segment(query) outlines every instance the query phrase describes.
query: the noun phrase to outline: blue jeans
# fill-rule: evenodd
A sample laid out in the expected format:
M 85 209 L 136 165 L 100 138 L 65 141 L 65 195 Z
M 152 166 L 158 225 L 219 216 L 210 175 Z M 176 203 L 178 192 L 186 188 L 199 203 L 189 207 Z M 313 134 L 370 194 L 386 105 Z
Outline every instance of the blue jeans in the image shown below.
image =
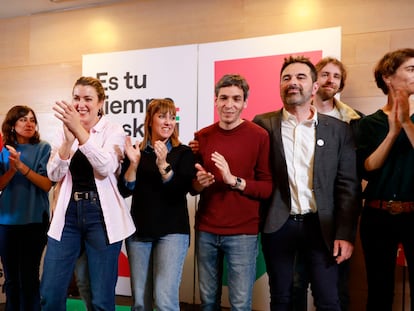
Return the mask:
M 70 201 L 66 214 L 64 230 L 60 241 L 49 237 L 47 246 L 41 283 L 41 302 L 43 311 L 66 311 L 67 290 L 73 275 L 74 269 L 83 245 L 87 256 L 92 296 L 92 304 L 95 310 L 115 311 L 115 288 L 118 272 L 118 257 L 121 249 L 122 241 L 109 244 L 107 237 L 99 200 L 92 199 L 90 200 Z
M 91 311 L 93 310 L 91 294 L 90 280 L 88 262 L 86 252 L 82 251 L 81 255 L 78 259 L 75 266 L 75 270 L 76 284 L 78 288 L 81 297 L 85 305 L 87 311 Z
M 224 256 L 227 262 L 229 298 L 231 306 L 231 310 L 237 311 L 251 311 L 252 299 L 252 292 L 256 274 L 256 258 L 258 254 L 258 235 L 218 235 L 200 231 L 196 231 L 196 254 L 197 258 L 199 282 L 201 305 L 202 311 L 215 311 L 220 310 L 220 298 L 218 293 L 221 293 L 222 261 Z
M 41 258 L 47 239 L 46 231 L 47 233 L 48 220 L 43 224 L 37 223 L 22 225 L 0 225 L 0 253 L 5 279 L 4 288 L 6 296 L 6 305 L 4 310 L 9 311 L 21 310 L 30 311 L 40 311 L 39 270 Z
M 179 300 L 179 290 L 184 262 L 188 250 L 189 242 L 189 234 L 169 234 L 162 237 L 154 239 L 141 239 L 134 236 L 129 237 L 126 241 L 126 248 L 130 266 L 131 278 L 131 287 L 133 298 L 133 302 L 132 311 L 152 311 L 154 307 L 158 311 L 163 311 L 167 310 L 176 311 L 180 311 Z

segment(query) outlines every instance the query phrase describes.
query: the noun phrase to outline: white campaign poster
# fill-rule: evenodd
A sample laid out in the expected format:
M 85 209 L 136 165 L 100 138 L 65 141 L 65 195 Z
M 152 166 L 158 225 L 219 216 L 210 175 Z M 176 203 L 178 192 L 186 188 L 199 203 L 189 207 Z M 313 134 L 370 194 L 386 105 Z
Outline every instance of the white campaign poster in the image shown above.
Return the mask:
M 196 129 L 197 89 L 197 45 L 181 46 L 100 54 L 83 55 L 83 75 L 97 77 L 103 83 L 107 97 L 104 106 L 105 113 L 114 121 L 122 124 L 126 133 L 132 137 L 133 141 L 137 140 L 141 141 L 143 136 L 143 125 L 147 106 L 152 98 L 172 98 L 176 105 L 180 140 L 186 144 L 191 140 Z M 182 300 L 188 302 L 192 301 L 194 287 L 193 276 L 194 271 L 193 252 L 193 238 L 185 264 L 181 289 Z M 123 247 L 119 262 L 119 276 L 116 291 L 118 295 L 131 295 L 129 269 L 125 247 Z M 194 219 L 195 203 L 195 198 L 189 195 L 189 212 L 192 221 Z
M 203 44 L 87 55 L 83 56 L 83 74 L 98 77 L 105 86 L 108 97 L 105 103 L 105 113 L 115 121 L 123 125 L 126 133 L 139 141 L 142 137 L 142 127 L 146 106 L 151 98 L 168 97 L 173 99 L 178 107 L 179 129 L 181 141 L 186 144 L 192 139 L 194 131 L 218 120 L 214 110 L 214 84 L 224 73 L 238 73 L 245 76 L 250 86 L 250 96 L 243 117 L 250 120 L 256 114 L 281 108 L 279 92 L 279 73 L 284 57 L 291 54 L 308 56 L 314 62 L 325 56 L 340 57 L 341 45 L 341 27 L 330 28 L 303 32 Z M 185 263 L 179 300 L 190 303 L 199 303 L 199 299 L 194 260 L 194 235 L 192 231 L 191 245 Z M 257 261 L 257 278 L 254 289 L 253 310 L 269 310 L 269 293 L 263 257 L 261 253 Z M 117 294 L 130 295 L 128 263 L 124 247 L 120 259 L 119 278 L 117 288 Z M 190 223 L 193 227 L 196 205 L 196 198 L 189 196 Z M 226 282 L 224 280 L 222 301 L 224 306 L 229 306 Z
M 93 76 L 98 78 L 103 84 L 107 97 L 104 104 L 104 111 L 113 120 L 122 124 L 127 134 L 141 141 L 143 134 L 143 123 L 147 106 L 152 98 L 172 98 L 177 106 L 177 114 L 181 141 L 187 143 L 193 136 L 196 124 L 195 118 L 197 105 L 196 101 L 197 83 L 197 45 L 184 46 L 128 51 L 100 54 L 83 55 L 83 75 Z

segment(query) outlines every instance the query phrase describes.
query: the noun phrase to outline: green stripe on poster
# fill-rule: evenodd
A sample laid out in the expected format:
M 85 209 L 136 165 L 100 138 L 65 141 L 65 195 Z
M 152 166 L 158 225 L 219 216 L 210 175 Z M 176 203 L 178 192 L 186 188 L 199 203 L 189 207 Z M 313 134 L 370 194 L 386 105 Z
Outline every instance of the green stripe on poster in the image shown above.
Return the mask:
M 67 307 L 67 311 L 87 311 L 85 306 L 82 300 L 78 299 L 67 299 L 67 304 L 66 302 Z M 129 306 L 116 306 L 116 311 L 130 311 L 131 307 Z

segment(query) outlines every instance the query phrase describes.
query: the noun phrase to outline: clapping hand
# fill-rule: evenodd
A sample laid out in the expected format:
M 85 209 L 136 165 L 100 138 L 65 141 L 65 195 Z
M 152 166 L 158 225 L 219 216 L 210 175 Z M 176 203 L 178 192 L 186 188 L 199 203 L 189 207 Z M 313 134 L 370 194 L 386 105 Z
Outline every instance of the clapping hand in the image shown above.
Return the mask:
M 127 136 L 125 142 L 125 153 L 129 160 L 132 165 L 138 166 L 140 160 L 141 154 L 139 146 L 139 141 L 136 141 L 135 144 L 132 144 L 131 137 L 129 136 Z
M 211 156 L 211 160 L 215 163 L 215 165 L 219 170 L 222 176 L 223 180 L 224 183 L 230 185 L 234 183 L 235 178 L 232 174 L 230 170 L 229 166 L 224 156 L 217 152 L 213 152 Z
M 204 188 L 208 187 L 215 182 L 215 179 L 213 174 L 209 172 L 208 172 L 203 168 L 201 164 L 197 163 L 195 165 L 196 170 L 197 168 L 196 179 L 198 184 L 203 188 Z

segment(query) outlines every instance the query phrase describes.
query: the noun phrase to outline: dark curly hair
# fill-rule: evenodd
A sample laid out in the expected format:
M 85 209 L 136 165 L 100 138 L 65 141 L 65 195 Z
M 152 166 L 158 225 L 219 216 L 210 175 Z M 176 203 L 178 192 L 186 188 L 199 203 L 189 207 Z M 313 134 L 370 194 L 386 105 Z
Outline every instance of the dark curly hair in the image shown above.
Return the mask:
M 414 49 L 410 48 L 403 48 L 405 49 L 400 49 L 390 52 L 386 53 L 380 60 L 377 64 L 374 70 L 374 74 L 377 86 L 382 90 L 385 95 L 387 95 L 389 91 L 388 87 L 385 81 L 384 82 L 384 77 L 388 77 L 394 74 L 401 65 L 410 58 L 414 58 Z

